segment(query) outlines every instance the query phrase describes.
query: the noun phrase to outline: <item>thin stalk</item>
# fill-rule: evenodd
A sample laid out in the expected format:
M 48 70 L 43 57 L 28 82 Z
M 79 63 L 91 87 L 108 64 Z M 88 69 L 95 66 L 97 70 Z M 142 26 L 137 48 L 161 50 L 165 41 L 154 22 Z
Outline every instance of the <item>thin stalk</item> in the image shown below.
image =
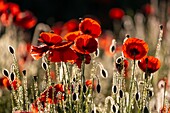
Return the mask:
M 134 62 L 133 66 L 134 66 L 133 68 L 132 75 L 131 77 L 129 91 L 130 89 L 129 96 L 129 102 L 128 109 L 128 113 L 131 113 L 131 106 L 132 96 L 132 92 L 134 88 L 134 82 L 135 74 L 135 65 L 136 61 L 134 57 Z

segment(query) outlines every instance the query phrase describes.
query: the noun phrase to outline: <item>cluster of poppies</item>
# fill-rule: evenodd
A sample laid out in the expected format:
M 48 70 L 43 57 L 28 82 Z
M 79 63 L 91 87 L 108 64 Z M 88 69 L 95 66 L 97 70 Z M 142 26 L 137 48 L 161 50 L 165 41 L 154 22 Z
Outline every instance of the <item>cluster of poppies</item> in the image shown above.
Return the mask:
M 125 57 L 130 59 L 133 60 L 138 60 L 138 65 L 141 70 L 147 73 L 153 73 L 159 69 L 160 67 L 160 60 L 157 58 L 153 56 L 147 56 L 148 51 L 149 49 L 147 43 L 142 40 L 141 40 L 137 38 L 128 38 L 124 43 L 122 49 L 123 53 Z
M 43 57 L 41 56 L 46 56 L 50 62 L 67 62 L 76 63 L 79 68 L 81 67 L 81 63 L 84 59 L 86 64 L 90 63 L 91 58 L 90 53 L 97 51 L 98 43 L 96 38 L 97 38 L 100 36 L 101 32 L 101 27 L 98 22 L 90 18 L 86 18 L 82 20 L 79 25 L 79 30 L 77 31 L 67 33 L 64 37 L 62 37 L 59 35 L 52 32 L 42 32 L 40 35 L 39 41 L 44 44 L 42 44 L 38 46 L 31 46 L 31 54 L 34 59 L 37 60 L 41 58 Z
M 19 6 L 17 6 L 19 5 L 11 2 L 5 2 L 5 0 L 1 0 L 0 3 L 0 20 L 1 22 L 4 26 L 8 26 L 12 24 L 13 22 L 16 25 L 25 29 L 29 29 L 33 27 L 34 27 L 37 22 L 37 20 L 30 11 L 21 11 Z

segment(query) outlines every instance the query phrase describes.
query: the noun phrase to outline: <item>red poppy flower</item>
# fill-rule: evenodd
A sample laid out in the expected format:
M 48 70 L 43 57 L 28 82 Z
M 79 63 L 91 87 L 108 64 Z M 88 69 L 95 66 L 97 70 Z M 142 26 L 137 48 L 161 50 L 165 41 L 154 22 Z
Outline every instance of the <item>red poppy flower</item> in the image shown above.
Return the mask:
M 122 47 L 122 49 L 123 53 L 126 58 L 129 58 L 135 60 L 133 59 L 139 60 L 145 56 L 146 56 L 146 55 L 148 51 L 148 47 L 147 43 L 142 40 L 135 38 L 128 38 L 124 43 Z
M 54 87 L 51 86 L 46 89 L 43 93 L 41 93 L 39 98 L 33 103 L 32 102 L 32 106 L 31 108 L 33 113 L 38 113 L 38 108 L 37 101 L 38 101 L 42 104 L 42 108 L 43 109 L 39 110 L 43 112 L 47 102 L 50 104 L 55 104 L 62 100 L 64 100 L 64 95 L 63 97 L 62 93 L 64 93 L 64 88 L 62 84 L 57 84 L 55 85 L 54 86 Z M 61 92 L 61 94 L 60 94 L 57 92 Z M 47 95 L 48 93 L 48 97 Z
M 16 17 L 14 21 L 16 25 L 20 26 L 26 29 L 30 29 L 30 28 L 34 27 L 37 22 L 37 20 L 33 15 L 31 12 L 27 11 L 23 12 L 20 12 Z
M 81 68 L 82 61 L 84 60 L 85 57 L 85 64 L 89 64 L 91 60 L 91 56 L 88 54 L 86 54 L 76 53 L 78 57 L 75 62 L 77 64 L 78 68 Z M 84 57 L 84 58 L 83 59 L 83 57 Z
M 89 79 L 88 80 L 87 79 L 85 83 L 87 87 L 92 88 L 92 81 L 93 80 Z M 97 85 L 97 81 L 95 79 L 93 85 L 93 91 L 95 89 Z
M 63 30 L 66 30 L 68 32 L 72 32 L 78 30 L 78 20 L 74 19 L 72 19 L 70 20 L 63 25 Z
M 0 2 L 0 14 L 8 8 L 8 6 L 3 0 L 1 1 Z
M 123 18 L 122 17 L 124 16 L 124 11 L 122 9 L 118 8 L 113 8 L 109 11 L 109 15 L 111 19 L 115 19 L 119 20 Z
M 12 85 L 15 91 L 17 88 L 17 81 L 20 85 L 20 81 L 18 80 L 13 80 L 11 84 L 9 80 L 7 77 L 3 77 L 1 78 L 0 79 L 0 87 L 5 87 L 9 90 L 12 90 L 12 86 L 11 88 Z
M 53 33 L 60 35 L 62 31 L 63 23 L 64 22 L 58 22 L 54 24 L 51 29 L 53 29 L 51 30 L 55 32 Z
M 59 44 L 54 46 L 50 47 L 49 55 L 48 59 L 52 62 L 62 62 L 60 61 L 67 62 L 73 62 L 77 59 L 77 55 L 76 54 L 70 47 L 73 43 L 74 42 L 62 42 L 62 44 L 61 42 L 59 46 Z
M 57 44 L 61 42 L 62 42 L 62 37 L 56 34 L 48 32 L 42 32 L 40 35 L 39 41 L 48 45 L 49 46 Z
M 75 51 L 76 51 L 82 54 L 87 54 L 92 53 L 97 50 L 98 44 L 98 43 L 95 38 L 91 38 L 93 37 L 89 35 L 81 35 L 77 37 L 75 41 L 75 46 L 73 47 Z
M 151 4 L 147 4 L 143 6 L 144 13 L 147 15 L 152 14 L 156 13 L 155 12 L 154 8 Z
M 146 72 L 152 73 L 156 72 L 160 67 L 160 63 L 159 59 L 156 58 L 152 56 L 148 56 L 142 59 L 140 60 L 142 61 L 138 61 L 138 65 L 141 70 L 145 72 L 148 71 Z
M 80 37 L 81 32 L 79 31 L 74 31 L 76 32 L 71 32 L 67 33 L 64 37 L 65 40 L 70 41 L 74 41 L 79 35 Z
M 1 5 L 2 6 L 2 10 L 0 11 L 1 13 L 1 18 L 0 19 L 2 23 L 4 26 L 8 26 L 12 23 L 13 17 L 15 17 L 20 11 L 20 9 L 18 5 L 14 3 L 9 3 L 11 2 L 7 3 L 1 2 L 0 6 Z
M 101 27 L 98 22 L 90 18 L 85 18 L 84 21 L 83 19 L 79 25 L 79 30 L 83 32 L 83 34 L 87 34 L 92 36 L 94 38 L 100 37 L 99 36 L 101 33 Z
M 46 45 L 42 45 L 40 46 L 31 46 L 31 52 L 30 53 L 32 57 L 36 60 L 41 59 L 39 58 L 43 58 L 42 57 L 49 49 L 50 48 Z

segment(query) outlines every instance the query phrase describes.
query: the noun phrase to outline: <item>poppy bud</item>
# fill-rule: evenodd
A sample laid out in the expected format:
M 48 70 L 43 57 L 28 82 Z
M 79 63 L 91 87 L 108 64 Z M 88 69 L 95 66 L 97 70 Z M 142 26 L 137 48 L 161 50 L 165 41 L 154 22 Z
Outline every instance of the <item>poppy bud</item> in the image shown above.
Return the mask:
M 137 92 L 135 96 L 135 99 L 138 101 L 140 98 L 140 94 Z
M 160 25 L 160 30 L 163 30 L 163 25 Z
M 83 85 L 83 92 L 86 93 L 86 85 Z
M 100 93 L 101 87 L 99 83 L 96 88 L 98 93 Z
M 42 68 L 46 71 L 47 69 L 47 65 L 44 61 L 42 64 Z
M 107 78 L 108 74 L 106 70 L 103 68 L 102 68 L 100 72 L 103 78 Z
M 96 57 L 100 56 L 99 55 L 99 49 L 97 47 L 97 50 L 95 52 Z
M 93 109 L 91 112 L 91 113 L 95 113 Z
M 66 94 L 64 94 L 64 102 L 66 99 Z
M 37 80 L 37 76 L 33 76 L 35 83 Z
M 12 82 L 15 78 L 15 76 L 13 72 L 10 74 L 10 78 Z
M 3 75 L 5 75 L 7 78 L 9 75 L 9 73 L 7 69 L 5 69 L 2 71 Z
M 117 110 L 116 106 L 114 104 L 112 107 L 112 111 L 115 113 Z
M 23 70 L 22 72 L 25 77 L 26 74 L 26 70 Z
M 73 78 L 73 82 L 77 81 L 75 80 L 77 79 Z
M 123 91 L 121 90 L 119 90 L 119 94 L 120 98 L 123 98 Z
M 14 54 L 14 48 L 11 46 L 9 46 L 8 49 L 11 54 Z
M 149 113 L 149 111 L 147 107 L 145 105 L 144 109 L 144 113 Z
M 113 53 L 114 52 L 116 48 L 115 49 L 115 45 L 111 45 L 110 48 L 110 52 Z
M 148 96 L 151 97 L 153 96 L 153 91 L 149 90 L 148 91 Z
M 113 86 L 112 87 L 112 92 L 115 93 L 117 92 L 117 86 L 115 85 Z

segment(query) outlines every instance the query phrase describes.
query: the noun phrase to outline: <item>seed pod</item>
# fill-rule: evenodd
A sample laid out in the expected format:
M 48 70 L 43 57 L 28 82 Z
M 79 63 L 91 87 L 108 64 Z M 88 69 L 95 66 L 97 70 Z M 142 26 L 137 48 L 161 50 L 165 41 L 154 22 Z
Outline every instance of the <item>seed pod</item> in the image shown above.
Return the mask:
M 11 46 L 9 46 L 8 49 L 11 54 L 14 54 L 14 48 Z
M 112 87 L 112 92 L 115 93 L 117 92 L 117 86 L 115 85 L 113 86 Z
M 83 84 L 83 92 L 86 93 L 86 89 L 87 89 L 85 84 L 84 86 Z
M 74 101 L 78 98 L 77 97 L 76 93 L 73 93 L 73 99 Z
M 10 74 L 10 79 L 12 82 L 15 78 L 15 76 L 13 72 Z
M 119 97 L 122 98 L 123 98 L 124 94 L 123 96 L 123 91 L 121 90 L 119 90 Z
M 137 92 L 135 96 L 135 99 L 138 101 L 140 98 L 140 94 Z
M 93 109 L 91 112 L 91 113 L 95 113 Z
M 22 72 L 25 77 L 26 74 L 26 70 L 23 70 Z
M 46 71 L 47 69 L 47 65 L 44 61 L 42 64 L 42 68 Z
M 100 93 L 101 87 L 99 83 L 96 88 L 98 93 Z
M 149 113 L 149 111 L 147 107 L 145 106 L 143 111 L 145 112 L 143 113 Z
M 9 73 L 7 69 L 5 69 L 2 71 L 3 75 L 5 75 L 7 78 L 9 75 Z
M 103 68 L 102 68 L 100 72 L 103 78 L 107 78 L 108 74 L 106 70 Z
M 148 96 L 151 97 L 153 96 L 153 91 L 149 90 L 148 91 Z
M 114 113 L 118 110 L 117 109 L 115 105 L 112 105 L 112 110 Z
M 37 76 L 33 76 L 35 82 L 36 80 L 37 82 Z

